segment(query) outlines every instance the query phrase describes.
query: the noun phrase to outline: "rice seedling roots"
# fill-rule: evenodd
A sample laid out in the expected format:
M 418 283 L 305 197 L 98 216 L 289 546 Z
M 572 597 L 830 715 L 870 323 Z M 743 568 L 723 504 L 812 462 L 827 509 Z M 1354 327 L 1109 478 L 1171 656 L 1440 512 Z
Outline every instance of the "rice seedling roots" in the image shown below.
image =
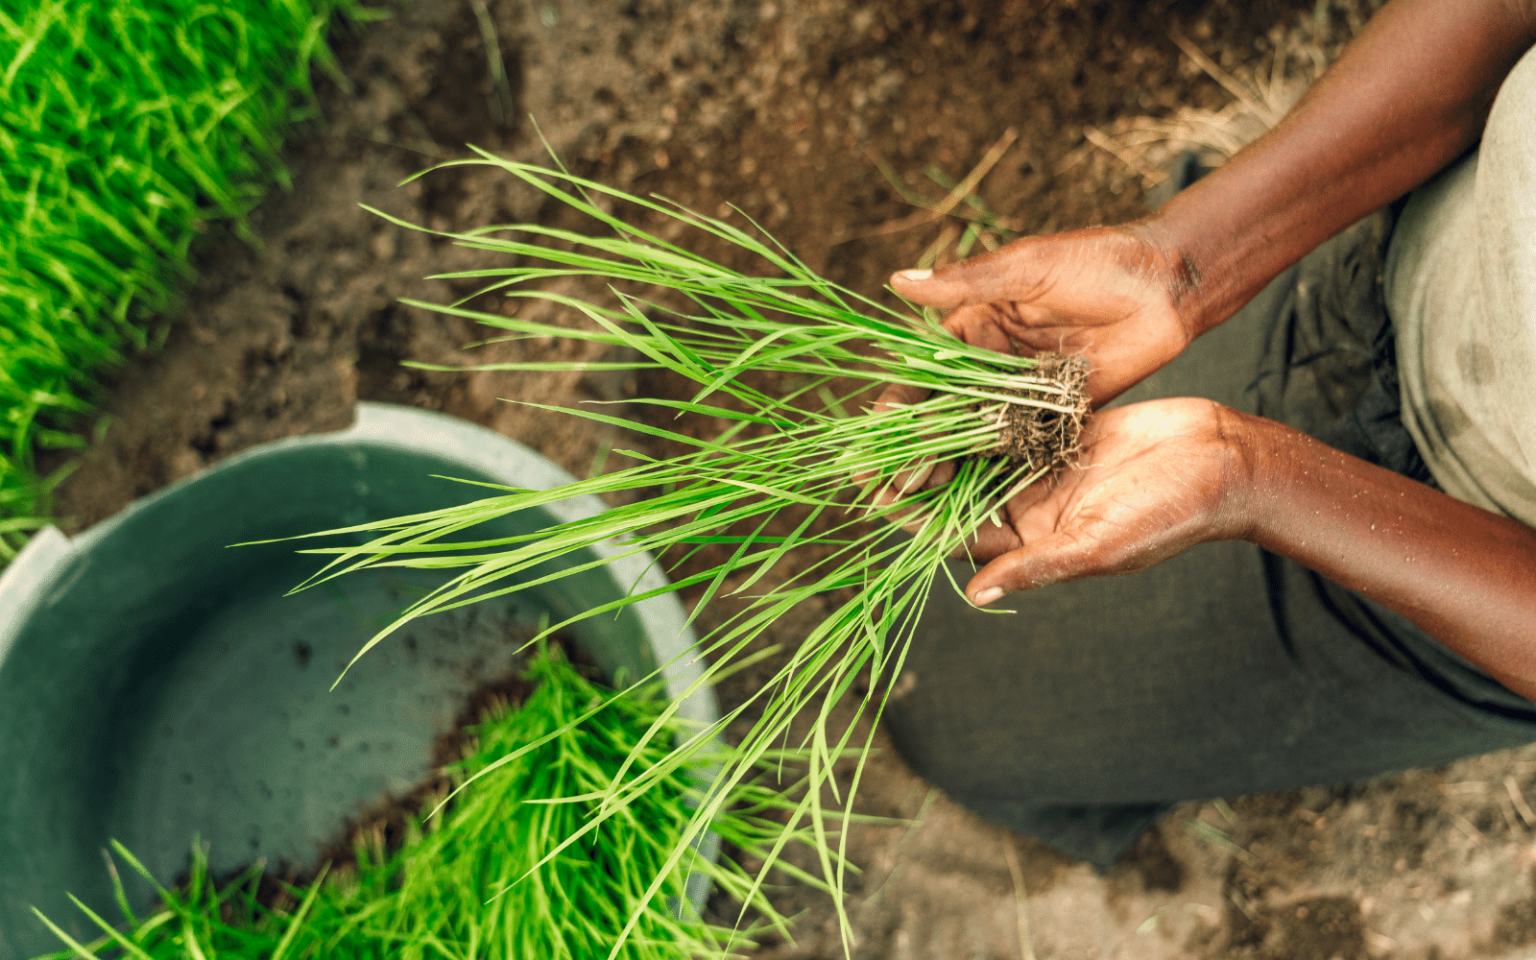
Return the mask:
M 1006 403 L 998 417 L 998 443 L 989 453 L 1007 456 L 1016 463 L 1028 463 L 1050 469 L 1072 462 L 1079 451 L 1082 429 L 1090 407 L 1086 387 L 1089 365 L 1082 357 L 1054 353 L 1041 356 L 1036 375 L 1061 391 L 1064 411 L 1020 403 Z M 1033 395 L 1021 390 L 1005 391 L 1006 396 L 1023 398 Z M 990 405 L 982 402 L 974 405 L 979 413 Z

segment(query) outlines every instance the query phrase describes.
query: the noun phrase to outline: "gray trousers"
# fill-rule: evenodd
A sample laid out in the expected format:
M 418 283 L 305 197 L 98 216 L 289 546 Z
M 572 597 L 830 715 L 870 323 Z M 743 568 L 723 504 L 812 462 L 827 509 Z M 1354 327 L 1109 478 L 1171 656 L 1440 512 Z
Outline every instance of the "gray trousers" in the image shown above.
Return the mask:
M 1142 573 L 1062 584 L 1007 597 L 996 605 L 1019 611 L 1005 617 L 974 611 L 946 585 L 934 590 L 908 653 L 902 694 L 884 714 L 898 750 L 915 770 L 973 811 L 1104 869 L 1174 802 L 1351 781 L 1536 741 L 1536 709 L 1399 616 L 1284 558 L 1239 541 L 1203 544 Z M 1390 217 L 1385 211 L 1359 223 L 1285 273 L 1228 322 L 1199 339 L 1176 361 L 1128 393 L 1120 404 L 1168 396 L 1200 396 L 1292 425 L 1348 453 L 1433 484 L 1400 420 L 1394 348 L 1379 282 Z M 955 577 L 964 584 L 970 565 L 956 563 Z

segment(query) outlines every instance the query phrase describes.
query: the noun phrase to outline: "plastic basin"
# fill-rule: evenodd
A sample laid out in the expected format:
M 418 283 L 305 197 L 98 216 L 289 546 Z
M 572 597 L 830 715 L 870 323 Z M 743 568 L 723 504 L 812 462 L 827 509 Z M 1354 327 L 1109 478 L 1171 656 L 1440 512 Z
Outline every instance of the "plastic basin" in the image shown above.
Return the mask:
M 351 430 L 264 444 L 142 500 L 71 540 L 53 528 L 38 535 L 0 581 L 0 957 L 30 957 L 62 946 L 30 912 L 34 905 L 75 935 L 93 935 L 65 895 L 71 892 L 105 916 L 117 917 L 102 853 L 109 839 L 121 840 L 164 882 L 183 874 L 194 834 L 206 842 L 215 872 L 260 860 L 311 865 L 360 806 L 409 789 L 430 773 L 432 743 L 449 728 L 470 690 L 511 670 L 514 634 L 665 581 L 645 557 L 632 557 L 503 598 L 415 621 L 369 652 L 333 692 L 329 688 L 364 640 L 443 575 L 419 571 L 367 571 L 285 598 L 324 558 L 297 554 L 294 542 L 230 549 L 228 545 L 362 523 L 480 499 L 490 491 L 433 477 L 446 476 L 530 488 L 551 488 L 572 479 L 540 455 L 494 432 L 442 415 L 387 405 L 361 404 Z M 669 595 L 585 621 L 568 633 L 610 676 L 622 669 L 632 680 L 664 664 L 667 691 L 677 697 L 703 669 L 678 656 L 694 642 L 681 606 Z M 604 509 L 596 498 L 575 498 L 497 521 L 492 534 L 521 533 Z M 713 692 L 701 687 L 681 705 L 684 718 L 709 722 L 719 717 Z M 695 876 L 689 895 L 701 907 L 709 885 Z M 148 887 L 138 887 L 133 898 L 152 902 Z

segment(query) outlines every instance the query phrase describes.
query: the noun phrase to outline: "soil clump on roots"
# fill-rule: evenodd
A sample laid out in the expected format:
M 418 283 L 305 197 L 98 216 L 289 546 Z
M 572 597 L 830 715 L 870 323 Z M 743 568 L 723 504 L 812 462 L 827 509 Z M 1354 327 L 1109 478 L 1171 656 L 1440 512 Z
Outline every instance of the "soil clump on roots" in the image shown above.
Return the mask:
M 1059 410 L 1028 403 L 1007 402 L 997 414 L 998 442 L 989 453 L 1007 456 L 1016 463 L 1028 463 L 1038 470 L 1049 470 L 1072 462 L 1079 452 L 1082 429 L 1090 407 L 1086 387 L 1089 365 L 1085 358 L 1052 353 L 1041 355 L 1036 375 L 1061 391 Z M 1008 396 L 1034 397 L 1025 391 L 1008 391 Z M 981 412 L 991 404 L 979 403 L 976 408 Z

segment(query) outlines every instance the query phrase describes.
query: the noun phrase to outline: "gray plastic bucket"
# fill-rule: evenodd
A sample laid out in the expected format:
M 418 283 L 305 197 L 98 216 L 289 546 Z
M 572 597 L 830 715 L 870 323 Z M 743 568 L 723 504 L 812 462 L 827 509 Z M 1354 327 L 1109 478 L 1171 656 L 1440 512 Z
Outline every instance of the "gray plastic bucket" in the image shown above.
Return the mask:
M 309 864 L 362 805 L 408 789 L 429 775 L 432 744 L 450 727 L 468 692 L 512 668 L 510 634 L 666 582 L 647 557 L 631 557 L 504 598 L 415 621 L 368 652 L 333 693 L 328 689 L 364 640 L 444 575 L 419 571 L 368 570 L 288 598 L 282 595 L 317 569 L 324 558 L 297 554 L 295 542 L 229 549 L 227 545 L 363 523 L 481 499 L 491 491 L 432 477 L 446 476 L 526 488 L 551 488 L 572 478 L 537 454 L 494 432 L 439 414 L 380 404 L 359 404 L 356 426 L 339 433 L 286 440 L 255 448 L 142 500 L 71 540 L 52 527 L 39 534 L 0 578 L 0 957 L 30 957 L 62 946 L 30 912 L 34 905 L 77 937 L 93 935 L 65 895 L 71 892 L 104 916 L 117 917 L 102 852 L 110 838 L 122 841 L 164 882 L 183 873 L 194 833 L 207 843 L 215 872 L 263 859 Z M 695 642 L 681 606 L 669 595 L 584 621 L 568 631 L 605 672 L 635 679 L 665 664 L 665 688 L 676 698 L 703 669 L 680 655 Z M 601 512 L 602 502 L 588 496 L 508 517 L 475 535 L 507 535 Z M 719 718 L 714 692 L 702 686 L 679 709 L 685 719 L 708 722 Z M 696 875 L 688 891 L 700 909 L 709 883 Z

